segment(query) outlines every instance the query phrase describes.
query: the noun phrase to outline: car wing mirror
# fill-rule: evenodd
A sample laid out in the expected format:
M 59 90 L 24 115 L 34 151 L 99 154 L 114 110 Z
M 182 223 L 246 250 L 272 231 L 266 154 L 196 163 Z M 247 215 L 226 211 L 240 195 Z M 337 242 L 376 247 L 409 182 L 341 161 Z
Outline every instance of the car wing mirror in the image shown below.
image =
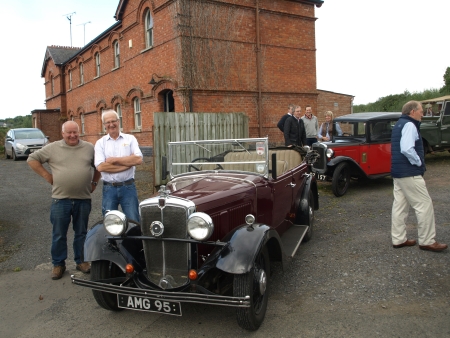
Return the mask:
M 164 180 L 167 178 L 168 171 L 167 170 L 167 157 L 163 156 L 162 158 L 161 167 L 161 179 Z
M 277 178 L 277 167 L 276 152 L 272 153 L 271 158 L 272 167 L 271 168 L 272 178 L 276 180 Z

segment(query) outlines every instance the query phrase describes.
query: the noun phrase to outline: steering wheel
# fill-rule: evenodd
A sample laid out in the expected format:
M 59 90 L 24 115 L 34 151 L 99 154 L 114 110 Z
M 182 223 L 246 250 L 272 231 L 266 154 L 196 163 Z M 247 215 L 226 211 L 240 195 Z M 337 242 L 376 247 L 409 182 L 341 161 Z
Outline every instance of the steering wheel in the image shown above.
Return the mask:
M 193 159 L 191 163 L 194 163 L 200 161 L 204 161 L 209 162 L 209 160 L 211 159 L 207 158 L 200 157 L 200 158 Z M 189 173 L 191 170 L 191 168 L 196 170 L 197 171 L 201 171 L 201 169 L 191 164 L 188 167 Z M 219 164 L 217 164 L 217 167 L 212 170 L 216 170 L 220 169 L 223 170 L 223 167 Z

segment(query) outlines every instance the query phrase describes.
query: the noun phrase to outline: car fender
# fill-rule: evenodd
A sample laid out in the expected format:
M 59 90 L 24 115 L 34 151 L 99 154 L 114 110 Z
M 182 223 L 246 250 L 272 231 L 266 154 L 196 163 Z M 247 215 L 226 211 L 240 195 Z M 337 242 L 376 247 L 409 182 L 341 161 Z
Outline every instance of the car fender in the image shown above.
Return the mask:
M 355 160 L 350 157 L 344 156 L 340 156 L 333 158 L 327 163 L 327 167 L 328 169 L 326 174 L 329 176 L 332 176 L 334 172 L 335 167 L 339 164 L 343 162 L 348 162 L 352 170 L 353 171 L 357 172 L 365 177 L 367 177 L 366 173 L 362 170 L 360 166 Z
M 103 260 L 106 260 L 115 263 L 124 273 L 127 262 L 123 255 L 107 240 L 107 236 L 109 235 L 106 231 L 102 223 L 98 223 L 87 233 L 85 242 L 84 247 L 84 260 L 88 262 Z
M 299 201 L 297 208 L 296 221 L 303 215 L 307 215 L 309 212 L 309 202 L 308 200 L 309 196 L 309 192 L 312 190 L 314 198 L 314 209 L 318 211 L 319 205 L 317 183 L 317 182 L 312 174 L 306 178 L 305 186 L 303 190 L 298 192 L 300 196 Z
M 265 244 L 269 241 L 273 242 L 269 251 L 270 252 L 271 248 L 281 250 L 282 246 L 280 237 L 276 231 L 272 229 L 267 225 L 256 223 L 251 226 L 244 225 L 236 230 L 231 236 L 227 244 L 220 252 L 217 257 L 215 265 L 219 269 L 225 272 L 233 274 L 243 274 L 249 272 L 253 266 L 255 258 Z M 283 257 L 280 251 L 276 253 L 272 251 L 272 254 Z

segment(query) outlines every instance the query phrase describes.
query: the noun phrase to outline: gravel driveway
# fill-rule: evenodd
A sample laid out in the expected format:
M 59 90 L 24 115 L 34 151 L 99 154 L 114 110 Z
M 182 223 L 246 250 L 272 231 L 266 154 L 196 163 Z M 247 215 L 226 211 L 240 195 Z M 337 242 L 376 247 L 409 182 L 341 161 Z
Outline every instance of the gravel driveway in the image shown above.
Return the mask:
M 450 252 L 435 253 L 419 250 L 417 246 L 393 250 L 390 238 L 390 217 L 392 202 L 392 179 L 386 178 L 369 182 L 352 182 L 347 194 L 339 199 L 333 196 L 330 183 L 320 183 L 320 208 L 317 212 L 313 239 L 302 247 L 284 273 L 278 265 L 274 266 L 269 288 L 270 293 L 268 311 L 262 327 L 255 333 L 248 333 L 237 326 L 233 309 L 208 306 L 184 305 L 183 318 L 130 311 L 111 313 L 98 307 L 88 289 L 70 285 L 69 272 L 59 281 L 52 281 L 49 276 L 51 265 L 50 253 L 51 229 L 49 214 L 51 187 L 33 172 L 24 161 L 0 160 L 0 309 L 0 337 L 32 337 L 36 335 L 79 337 L 140 336 L 144 334 L 161 337 L 235 336 L 284 337 L 450 337 Z M 450 153 L 427 155 L 427 172 L 425 177 L 430 194 L 434 201 L 438 241 L 450 244 L 450 181 Z M 101 216 L 101 185 L 94 194 L 90 226 Z M 408 222 L 408 238 L 417 238 L 417 223 L 411 210 Z M 144 171 L 139 171 L 135 179 L 148 185 Z M 73 330 L 79 320 L 83 321 L 83 332 Z M 70 273 L 75 273 L 71 255 L 68 260 Z

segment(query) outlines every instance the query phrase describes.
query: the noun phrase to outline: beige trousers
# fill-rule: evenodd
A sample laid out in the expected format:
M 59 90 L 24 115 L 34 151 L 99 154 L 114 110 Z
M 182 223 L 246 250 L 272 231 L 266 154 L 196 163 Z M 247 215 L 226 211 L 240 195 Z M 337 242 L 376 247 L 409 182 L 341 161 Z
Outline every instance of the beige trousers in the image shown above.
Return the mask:
M 391 231 L 393 244 L 398 245 L 403 243 L 407 240 L 406 233 L 406 224 L 405 222 L 408 215 L 410 205 L 414 209 L 418 223 L 418 239 L 419 245 L 432 245 L 435 241 L 435 221 L 433 205 L 431 198 L 428 193 L 425 182 L 422 176 L 413 176 L 415 177 L 393 178 L 394 186 L 394 200 L 392 210 L 392 227 Z

